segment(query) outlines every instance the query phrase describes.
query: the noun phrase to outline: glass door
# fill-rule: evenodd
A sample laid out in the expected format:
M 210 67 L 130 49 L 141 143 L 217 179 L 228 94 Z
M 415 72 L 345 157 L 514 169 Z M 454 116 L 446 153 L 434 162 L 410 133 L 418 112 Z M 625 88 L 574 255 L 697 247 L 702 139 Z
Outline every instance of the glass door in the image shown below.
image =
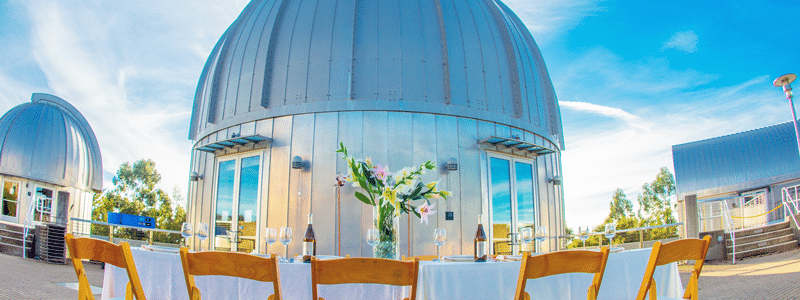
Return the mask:
M 215 200 L 214 249 L 222 251 L 234 251 L 250 253 L 256 249 L 259 192 L 261 155 L 252 153 L 218 159 L 217 165 L 216 188 Z
M 18 210 L 19 188 L 19 183 L 10 181 L 4 181 L 3 184 L 2 207 L 2 215 L 0 215 L 0 220 L 18 223 Z
M 492 225 L 490 231 L 492 250 L 494 254 L 502 254 L 506 255 L 517 254 L 523 251 L 534 251 L 534 242 L 522 243 L 519 239 L 519 230 L 524 227 L 533 228 L 536 217 L 535 188 L 534 184 L 533 161 L 521 159 L 496 156 L 489 156 L 490 170 L 490 221 Z
M 52 222 L 52 208 L 54 207 L 53 198 L 53 190 L 36 186 L 35 190 L 36 192 L 33 200 L 35 205 L 34 210 L 34 221 L 44 223 Z

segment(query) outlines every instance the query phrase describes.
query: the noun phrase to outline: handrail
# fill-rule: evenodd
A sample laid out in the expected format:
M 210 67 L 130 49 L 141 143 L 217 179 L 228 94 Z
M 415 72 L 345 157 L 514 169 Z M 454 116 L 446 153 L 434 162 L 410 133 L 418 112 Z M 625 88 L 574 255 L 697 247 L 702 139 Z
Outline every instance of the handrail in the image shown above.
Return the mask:
M 736 251 L 735 230 L 735 226 L 729 209 L 727 200 L 723 200 L 723 206 L 722 208 L 724 220 L 724 224 L 726 228 L 725 232 L 729 233 L 732 243 L 732 264 L 736 264 Z
M 685 225 L 683 222 L 679 222 L 675 223 L 661 225 L 658 225 L 643 227 L 628 229 L 618 230 L 614 231 L 617 233 L 621 233 L 637 231 L 644 230 L 655 229 L 669 227 Z M 574 238 L 582 235 L 576 234 L 571 235 L 563 235 L 557 237 L 559 238 Z M 589 236 L 598 235 L 604 235 L 604 232 L 594 232 L 588 234 Z
M 792 199 L 791 195 L 788 190 L 788 188 L 782 188 L 782 202 L 785 208 L 785 212 L 788 212 L 792 218 L 795 224 L 796 228 L 800 229 L 800 225 L 795 215 L 798 213 L 798 208 L 797 199 Z M 794 207 L 794 211 L 790 208 L 793 206 Z M 787 200 L 787 198 L 790 199 L 791 200 Z
M 109 226 L 141 230 L 174 234 L 181 234 L 181 231 L 165 230 L 166 229 L 148 228 L 140 227 L 125 225 L 111 223 L 99 221 L 81 219 L 72 217 L 71 220 L 75 221 L 84 222 L 92 224 Z

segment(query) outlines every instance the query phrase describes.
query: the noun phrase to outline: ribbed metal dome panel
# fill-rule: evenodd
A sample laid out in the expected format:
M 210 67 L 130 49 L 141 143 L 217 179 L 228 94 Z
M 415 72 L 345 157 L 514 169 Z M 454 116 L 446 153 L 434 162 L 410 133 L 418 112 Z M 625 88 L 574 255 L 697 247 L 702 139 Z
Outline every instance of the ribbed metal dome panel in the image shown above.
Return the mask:
M 368 1 L 346 0 L 335 1 L 317 0 L 252 0 L 218 42 L 206 63 L 197 88 L 189 138 L 196 140 L 224 128 L 259 119 L 315 112 L 369 110 L 418 112 L 459 116 L 491 121 L 516 127 L 536 133 L 563 147 L 559 108 L 553 88 L 538 46 L 518 17 L 499 0 L 380 0 Z
M 31 179 L 58 185 L 97 191 L 102 191 L 102 162 L 99 148 L 94 132 L 83 116 L 71 105 L 58 97 L 46 94 L 33 94 L 31 103 L 20 104 L 7 112 L 0 119 L 0 174 L 8 175 Z

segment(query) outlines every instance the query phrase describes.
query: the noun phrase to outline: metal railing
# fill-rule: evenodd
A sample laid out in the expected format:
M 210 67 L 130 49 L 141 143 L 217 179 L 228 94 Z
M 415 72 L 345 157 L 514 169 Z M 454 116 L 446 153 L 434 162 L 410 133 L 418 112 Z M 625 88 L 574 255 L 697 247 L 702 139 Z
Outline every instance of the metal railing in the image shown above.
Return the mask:
M 682 222 L 660 225 L 642 227 L 627 229 L 616 230 L 614 234 L 618 234 L 630 232 L 638 232 L 639 240 L 639 248 L 644 248 L 644 232 L 647 230 L 655 229 L 673 227 L 686 225 Z M 572 235 L 562 235 L 557 237 L 560 239 L 565 239 L 568 241 L 572 239 L 582 236 L 578 234 L 574 234 Z M 597 235 L 604 236 L 605 232 L 592 232 L 586 236 L 592 236 Z M 601 237 L 600 241 L 602 242 L 603 238 Z
M 86 236 L 99 239 L 105 239 L 107 236 L 95 235 L 91 233 L 91 225 L 95 225 L 108 226 L 109 228 L 107 237 L 110 242 L 114 243 L 114 233 L 117 228 L 124 228 L 144 231 L 148 232 L 147 244 L 151 245 L 155 244 L 170 245 L 174 245 L 176 244 L 164 243 L 154 243 L 153 238 L 153 233 L 157 232 L 171 234 L 176 234 L 181 235 L 180 231 L 151 228 L 147 228 L 125 225 L 111 223 L 99 221 L 81 219 L 77 218 L 70 218 L 72 223 L 68 231 L 76 235 Z
M 732 218 L 727 200 L 723 200 L 723 204 L 722 208 L 723 214 L 724 232 L 729 234 L 732 242 L 732 263 L 735 264 L 736 262 L 736 247 L 735 232 L 736 228 Z
M 796 227 L 800 229 L 800 225 L 797 220 L 796 215 L 799 209 L 798 204 L 798 186 L 794 186 L 792 187 L 782 188 L 782 203 L 784 207 L 784 213 L 790 215 L 793 220 Z M 789 192 L 790 188 L 794 190 L 794 197 L 791 196 L 793 195 Z

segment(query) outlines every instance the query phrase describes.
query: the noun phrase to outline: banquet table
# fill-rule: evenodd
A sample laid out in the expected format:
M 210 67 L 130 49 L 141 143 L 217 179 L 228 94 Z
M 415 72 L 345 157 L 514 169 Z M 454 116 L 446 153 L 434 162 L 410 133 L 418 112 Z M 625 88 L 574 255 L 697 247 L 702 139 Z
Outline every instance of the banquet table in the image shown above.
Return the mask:
M 417 299 L 513 299 L 521 262 L 420 262 L 417 295 Z M 132 248 L 133 256 L 147 299 L 189 299 L 185 283 L 179 255 L 172 253 L 162 253 Z M 639 249 L 610 254 L 598 299 L 634 299 L 638 291 L 650 253 L 650 249 Z M 272 284 L 250 280 L 223 276 L 195 276 L 196 284 L 205 299 L 264 299 L 272 293 Z M 575 273 L 557 275 L 528 281 L 526 288 L 532 299 L 586 299 L 587 290 L 592 280 L 592 274 Z M 408 296 L 407 288 L 368 284 L 346 284 L 344 285 L 320 286 L 320 295 L 329 300 L 342 299 L 401 299 Z M 285 299 L 311 299 L 310 265 L 302 263 L 281 263 L 279 267 L 282 293 Z M 683 294 L 677 263 L 657 267 L 654 277 L 660 296 L 679 297 Z M 123 269 L 107 265 L 104 275 L 102 300 L 124 296 L 127 275 Z

